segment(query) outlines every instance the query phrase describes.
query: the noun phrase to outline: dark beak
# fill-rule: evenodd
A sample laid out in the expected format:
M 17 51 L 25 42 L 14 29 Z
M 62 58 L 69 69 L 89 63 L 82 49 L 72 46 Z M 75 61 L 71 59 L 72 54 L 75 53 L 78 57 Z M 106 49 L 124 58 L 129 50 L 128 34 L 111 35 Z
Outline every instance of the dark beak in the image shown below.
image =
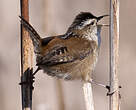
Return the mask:
M 108 15 L 103 15 L 98 17 L 97 18 L 97 22 L 103 18 L 104 17 L 110 16 Z

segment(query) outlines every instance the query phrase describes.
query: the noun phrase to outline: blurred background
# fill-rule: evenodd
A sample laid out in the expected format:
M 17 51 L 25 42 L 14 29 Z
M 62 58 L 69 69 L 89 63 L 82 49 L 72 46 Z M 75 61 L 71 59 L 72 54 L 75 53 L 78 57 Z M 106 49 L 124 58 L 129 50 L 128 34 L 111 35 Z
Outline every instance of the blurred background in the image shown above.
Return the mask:
M 19 84 L 20 80 L 20 23 L 19 19 L 20 11 L 20 5 L 19 0 L 0 0 L 0 37 L 1 35 L 0 44 L 0 110 L 21 110 L 21 93 Z M 49 36 L 55 34 L 61 34 L 65 33 L 67 29 L 77 14 L 82 11 L 89 11 L 97 16 L 109 13 L 109 0 L 46 0 L 30 0 L 29 6 L 30 6 L 29 10 L 30 16 L 30 22 L 40 35 L 43 37 Z M 121 102 L 121 110 L 136 110 L 136 103 L 135 105 L 136 97 L 135 93 L 136 89 L 135 83 L 136 85 L 136 38 L 135 36 L 136 18 L 135 14 L 136 6 L 135 7 L 136 1 L 134 0 L 120 0 L 120 48 L 119 71 L 119 75 L 120 85 L 122 86 L 121 93 L 122 97 Z M 67 82 L 58 80 L 50 77 L 40 71 L 36 76 L 36 81 L 34 85 L 35 87 L 33 95 L 33 110 L 85 110 L 84 97 L 83 98 L 82 83 L 79 81 Z M 98 63 L 95 70 L 93 77 L 95 80 L 104 84 L 108 84 L 109 80 L 109 36 L 108 28 L 104 27 L 101 34 L 102 38 L 102 42 L 100 54 Z M 95 107 L 95 110 L 108 110 L 109 99 L 106 95 L 107 91 L 104 88 L 93 85 L 93 91 Z M 102 22 L 108 25 L 108 18 L 104 18 Z

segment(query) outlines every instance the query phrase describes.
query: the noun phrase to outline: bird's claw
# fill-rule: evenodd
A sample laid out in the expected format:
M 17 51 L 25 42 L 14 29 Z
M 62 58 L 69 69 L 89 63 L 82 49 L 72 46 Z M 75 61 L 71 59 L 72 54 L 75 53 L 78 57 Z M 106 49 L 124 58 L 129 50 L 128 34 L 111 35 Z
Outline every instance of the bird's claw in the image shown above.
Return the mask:
M 110 91 L 111 87 L 110 89 L 110 86 L 107 85 L 106 87 L 108 90 L 107 96 L 110 96 L 114 94 L 117 90 Z M 119 87 L 119 89 L 123 87 L 119 86 L 118 89 Z
M 109 96 L 113 95 L 116 91 L 117 90 L 109 92 L 108 91 L 107 96 Z
M 35 82 L 34 78 L 35 79 L 34 75 L 30 73 L 29 76 L 28 74 L 24 80 L 22 75 L 21 83 L 20 81 L 19 85 L 26 85 L 30 86 L 32 90 L 34 89 L 33 84 Z

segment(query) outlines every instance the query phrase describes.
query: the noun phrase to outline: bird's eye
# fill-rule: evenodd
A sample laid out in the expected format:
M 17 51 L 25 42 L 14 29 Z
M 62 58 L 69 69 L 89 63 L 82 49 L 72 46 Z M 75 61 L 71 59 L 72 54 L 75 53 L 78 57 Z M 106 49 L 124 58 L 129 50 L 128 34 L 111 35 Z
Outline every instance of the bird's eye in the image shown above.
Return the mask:
M 92 20 L 91 25 L 94 25 L 94 21 L 93 22 Z

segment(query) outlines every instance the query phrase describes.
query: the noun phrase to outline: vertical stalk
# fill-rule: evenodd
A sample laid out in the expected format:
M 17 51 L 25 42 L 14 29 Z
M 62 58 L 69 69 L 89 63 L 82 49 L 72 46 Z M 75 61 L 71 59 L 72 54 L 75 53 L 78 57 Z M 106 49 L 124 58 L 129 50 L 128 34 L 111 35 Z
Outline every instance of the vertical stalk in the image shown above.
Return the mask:
M 110 31 L 109 29 L 110 33 L 110 93 L 114 93 L 111 95 L 109 95 L 109 99 L 110 101 L 109 106 L 109 110 L 119 110 L 119 91 L 118 76 L 118 66 L 119 62 L 118 64 L 119 50 L 119 0 L 110 0 Z
M 58 110 L 65 110 L 64 97 L 63 89 L 62 82 L 59 80 L 54 80 L 55 82 L 56 90 L 55 94 L 56 92 L 57 100 Z M 51 3 L 50 2 L 52 1 L 48 0 L 44 0 L 44 4 L 43 2 L 44 8 L 44 12 L 45 10 L 44 17 L 44 21 L 43 28 L 45 32 L 45 33 L 49 33 L 50 28 L 50 25 L 48 25 L 52 23 L 51 20 L 52 20 L 49 14 L 50 13 Z M 56 32 L 50 32 L 52 35 L 56 35 Z
M 31 79 L 32 73 L 32 60 L 33 56 L 32 49 L 33 51 L 31 41 L 27 31 L 25 29 L 21 24 L 21 84 L 20 82 L 21 86 L 22 102 L 22 110 L 32 110 L 32 93 L 33 85 L 32 87 L 33 82 L 32 77 Z M 20 0 L 20 3 L 21 15 L 24 19 L 28 21 L 29 19 L 29 0 Z
M 83 86 L 84 96 L 86 108 L 86 110 L 94 110 L 94 103 L 93 98 L 92 87 L 91 83 L 85 82 L 84 82 Z
M 64 97 L 63 89 L 62 82 L 59 80 L 55 80 L 56 89 L 57 101 L 58 106 L 58 110 L 65 110 Z
M 50 0 L 45 0 L 43 1 L 44 13 L 44 17 L 43 15 L 44 19 L 44 22 L 42 23 L 43 25 L 44 32 L 47 33 L 49 32 L 49 26 L 50 22 L 49 24 L 50 19 L 51 19 L 49 15 L 50 7 Z

